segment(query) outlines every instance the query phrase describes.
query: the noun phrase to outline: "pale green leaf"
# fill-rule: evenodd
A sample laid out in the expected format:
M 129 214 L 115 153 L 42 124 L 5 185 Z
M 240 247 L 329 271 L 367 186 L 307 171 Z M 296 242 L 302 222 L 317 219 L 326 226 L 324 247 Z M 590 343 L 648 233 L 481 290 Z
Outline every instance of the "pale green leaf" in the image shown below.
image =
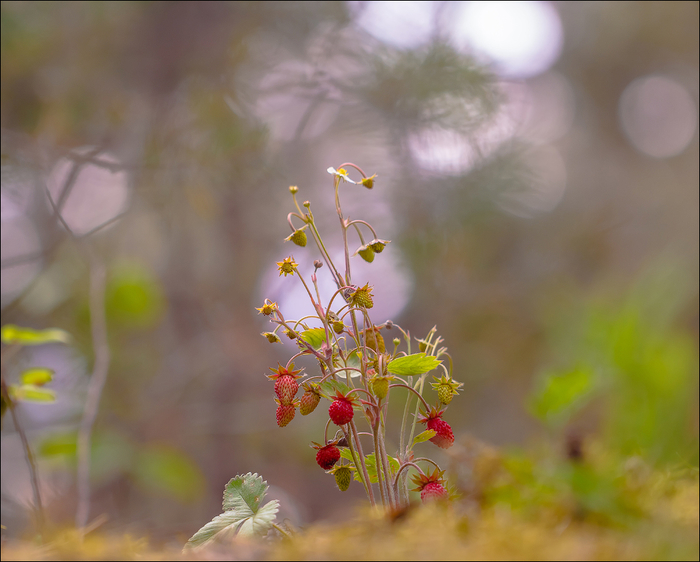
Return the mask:
M 399 357 L 389 362 L 387 368 L 390 373 L 401 376 L 411 376 L 426 373 L 437 367 L 442 362 L 433 356 L 428 356 L 424 353 L 417 353 L 411 355 Z
M 562 423 L 583 404 L 594 388 L 594 375 L 588 367 L 578 367 L 561 374 L 552 374 L 542 379 L 538 389 L 531 397 L 529 403 L 530 412 L 543 421 L 556 424 Z
M 8 344 L 33 345 L 37 345 L 49 343 L 69 343 L 71 339 L 70 335 L 66 332 L 59 329 L 53 328 L 42 330 L 34 330 L 30 328 L 21 327 L 11 324 L 7 324 L 0 329 L 0 337 L 4 343 Z
M 436 430 L 428 429 L 419 434 L 415 436 L 413 440 L 412 447 L 419 443 L 425 442 L 429 440 L 437 434 Z
M 247 510 L 253 514 L 257 510 L 267 491 L 268 487 L 267 483 L 256 473 L 248 473 L 244 476 L 238 475 L 227 483 L 224 491 L 223 500 L 223 511 L 235 510 Z
M 216 517 L 191 537 L 184 549 L 202 546 L 218 535 L 225 533 L 235 533 L 245 536 L 264 536 L 272 527 L 279 508 L 279 503 L 276 499 L 260 507 L 261 502 L 268 488 L 267 483 L 255 473 L 249 473 L 243 476 L 237 476 L 230 481 L 225 488 L 223 504 L 224 513 Z
M 9 390 L 12 398 L 17 401 L 29 402 L 46 403 L 56 402 L 56 394 L 54 390 L 47 389 L 31 384 L 23 384 L 21 385 L 10 385 Z
M 326 340 L 326 333 L 324 328 L 313 328 L 304 331 L 299 334 L 300 338 L 309 344 L 315 349 L 319 349 Z
M 54 371 L 47 368 L 40 367 L 36 368 L 32 368 L 24 371 L 20 376 L 22 384 L 29 384 L 39 386 L 41 386 L 53 380 Z

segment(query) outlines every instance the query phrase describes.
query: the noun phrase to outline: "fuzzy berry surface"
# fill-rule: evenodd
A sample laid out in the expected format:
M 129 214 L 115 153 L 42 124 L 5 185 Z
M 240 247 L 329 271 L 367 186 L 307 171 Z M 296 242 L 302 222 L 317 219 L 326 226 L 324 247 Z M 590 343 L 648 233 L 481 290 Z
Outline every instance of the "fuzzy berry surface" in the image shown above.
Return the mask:
M 351 482 L 352 476 L 350 468 L 343 466 L 338 468 L 337 468 L 334 474 L 337 485 L 340 491 L 347 491 Z
M 300 413 L 303 415 L 307 415 L 313 412 L 319 403 L 321 398 L 319 394 L 311 391 L 306 391 L 302 396 L 300 400 Z
M 440 499 L 444 499 L 448 497 L 447 491 L 441 483 L 437 482 L 429 482 L 422 488 L 421 492 L 421 499 L 424 503 L 433 500 Z
M 281 375 L 275 382 L 275 392 L 277 396 L 282 404 L 291 404 L 299 388 L 299 385 L 294 376 L 288 375 Z
M 436 435 L 429 440 L 441 448 L 447 449 L 452 446 L 454 442 L 454 435 L 450 425 L 439 417 L 435 417 L 427 420 L 427 429 L 431 429 L 436 431 Z
M 329 415 L 334 424 L 341 426 L 347 424 L 353 419 L 354 413 L 352 402 L 346 399 L 340 398 L 336 398 L 329 407 Z
M 287 425 L 294 418 L 295 414 L 295 408 L 294 404 L 280 404 L 277 409 L 276 418 L 278 426 L 283 427 Z
M 453 394 L 452 387 L 447 384 L 440 384 L 437 389 L 438 397 L 442 404 L 447 405 L 452 401 Z
M 337 463 L 341 456 L 340 451 L 336 445 L 332 444 L 320 448 L 316 455 L 316 460 L 319 466 L 325 470 L 329 470 Z

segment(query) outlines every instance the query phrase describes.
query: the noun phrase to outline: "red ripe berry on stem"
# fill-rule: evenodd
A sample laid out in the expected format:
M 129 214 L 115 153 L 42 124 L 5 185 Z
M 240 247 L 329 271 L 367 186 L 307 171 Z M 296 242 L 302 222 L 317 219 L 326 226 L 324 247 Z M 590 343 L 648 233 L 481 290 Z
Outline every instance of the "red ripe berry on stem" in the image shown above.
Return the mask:
M 317 449 L 316 460 L 319 466 L 325 470 L 329 470 L 340 460 L 341 456 L 340 451 L 336 445 L 337 441 L 333 441 L 324 446 L 317 443 L 313 443 L 312 448 Z
M 329 415 L 334 424 L 341 426 L 347 424 L 353 419 L 354 413 L 352 400 L 338 391 L 334 400 L 329 408 Z
M 283 405 L 287 405 L 292 403 L 299 388 L 299 385 L 296 379 L 301 378 L 299 374 L 301 369 L 295 371 L 293 363 L 287 368 L 279 365 L 277 369 L 270 368 L 274 374 L 267 377 L 275 381 L 275 392 L 278 398 Z
M 442 448 L 446 449 L 452 446 L 454 442 L 454 435 L 449 424 L 442 419 L 443 412 L 445 411 L 434 408 L 431 409 L 420 417 L 418 421 L 427 424 L 427 428 L 436 431 L 436 435 L 429 440 Z
M 421 500 L 425 503 L 432 500 L 448 498 L 448 493 L 444 486 L 444 480 L 441 476 L 445 473 L 436 468 L 434 472 L 428 475 L 420 474 L 412 477 L 412 482 L 418 486 L 412 490 L 421 493 Z
M 298 404 L 298 402 L 293 402 L 289 404 L 283 404 L 277 399 L 278 406 L 276 414 L 276 418 L 278 426 L 283 427 L 287 425 L 294 418 L 295 414 L 295 408 Z

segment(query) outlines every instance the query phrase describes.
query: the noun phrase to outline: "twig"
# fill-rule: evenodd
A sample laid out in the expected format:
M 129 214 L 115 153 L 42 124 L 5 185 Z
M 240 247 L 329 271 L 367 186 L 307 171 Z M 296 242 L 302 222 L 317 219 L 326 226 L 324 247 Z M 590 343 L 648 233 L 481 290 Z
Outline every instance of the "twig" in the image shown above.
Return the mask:
M 110 353 L 107 337 L 106 315 L 105 308 L 105 282 L 106 274 L 104 265 L 95 254 L 89 252 L 90 264 L 90 292 L 89 297 L 90 309 L 92 342 L 95 358 L 92 375 L 89 383 L 87 397 L 77 439 L 77 475 L 78 503 L 76 515 L 76 527 L 81 530 L 87 525 L 90 505 L 90 455 L 92 430 L 97 414 L 101 396 L 108 374 L 110 358 Z
M 25 457 L 29 470 L 33 493 L 34 501 L 34 508 L 37 527 L 41 534 L 43 530 L 45 520 L 41 496 L 37 466 L 26 435 L 20 423 L 15 409 L 16 405 L 14 401 L 10 396 L 3 376 L 0 382 L 3 400 L 6 402 L 7 406 L 10 411 L 14 426 L 19 435 L 24 451 Z

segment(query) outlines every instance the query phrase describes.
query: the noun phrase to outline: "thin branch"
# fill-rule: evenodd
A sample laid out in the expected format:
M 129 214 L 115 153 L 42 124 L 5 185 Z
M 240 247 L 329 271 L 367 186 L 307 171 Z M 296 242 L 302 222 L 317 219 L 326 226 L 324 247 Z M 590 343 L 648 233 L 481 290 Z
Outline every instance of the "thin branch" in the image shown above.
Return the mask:
M 41 497 L 38 472 L 34 456 L 31 450 L 27 436 L 19 421 L 16 410 L 16 404 L 10 396 L 3 376 L 0 382 L 3 400 L 6 402 L 7 406 L 10 411 L 14 426 L 19 435 L 23 448 L 30 475 L 30 479 L 32 486 L 34 501 L 34 508 L 36 521 L 39 532 L 43 531 L 45 519 Z
M 78 503 L 76 515 L 76 525 L 78 529 L 84 528 L 88 522 L 90 503 L 90 455 L 92 430 L 97 414 L 101 395 L 106 382 L 109 368 L 110 354 L 107 333 L 105 302 L 105 285 L 106 273 L 104 264 L 100 261 L 96 254 L 90 254 L 90 292 L 89 297 L 91 325 L 92 344 L 95 356 L 93 371 L 89 384 L 86 402 L 78 434 L 77 447 L 78 466 L 77 471 Z

